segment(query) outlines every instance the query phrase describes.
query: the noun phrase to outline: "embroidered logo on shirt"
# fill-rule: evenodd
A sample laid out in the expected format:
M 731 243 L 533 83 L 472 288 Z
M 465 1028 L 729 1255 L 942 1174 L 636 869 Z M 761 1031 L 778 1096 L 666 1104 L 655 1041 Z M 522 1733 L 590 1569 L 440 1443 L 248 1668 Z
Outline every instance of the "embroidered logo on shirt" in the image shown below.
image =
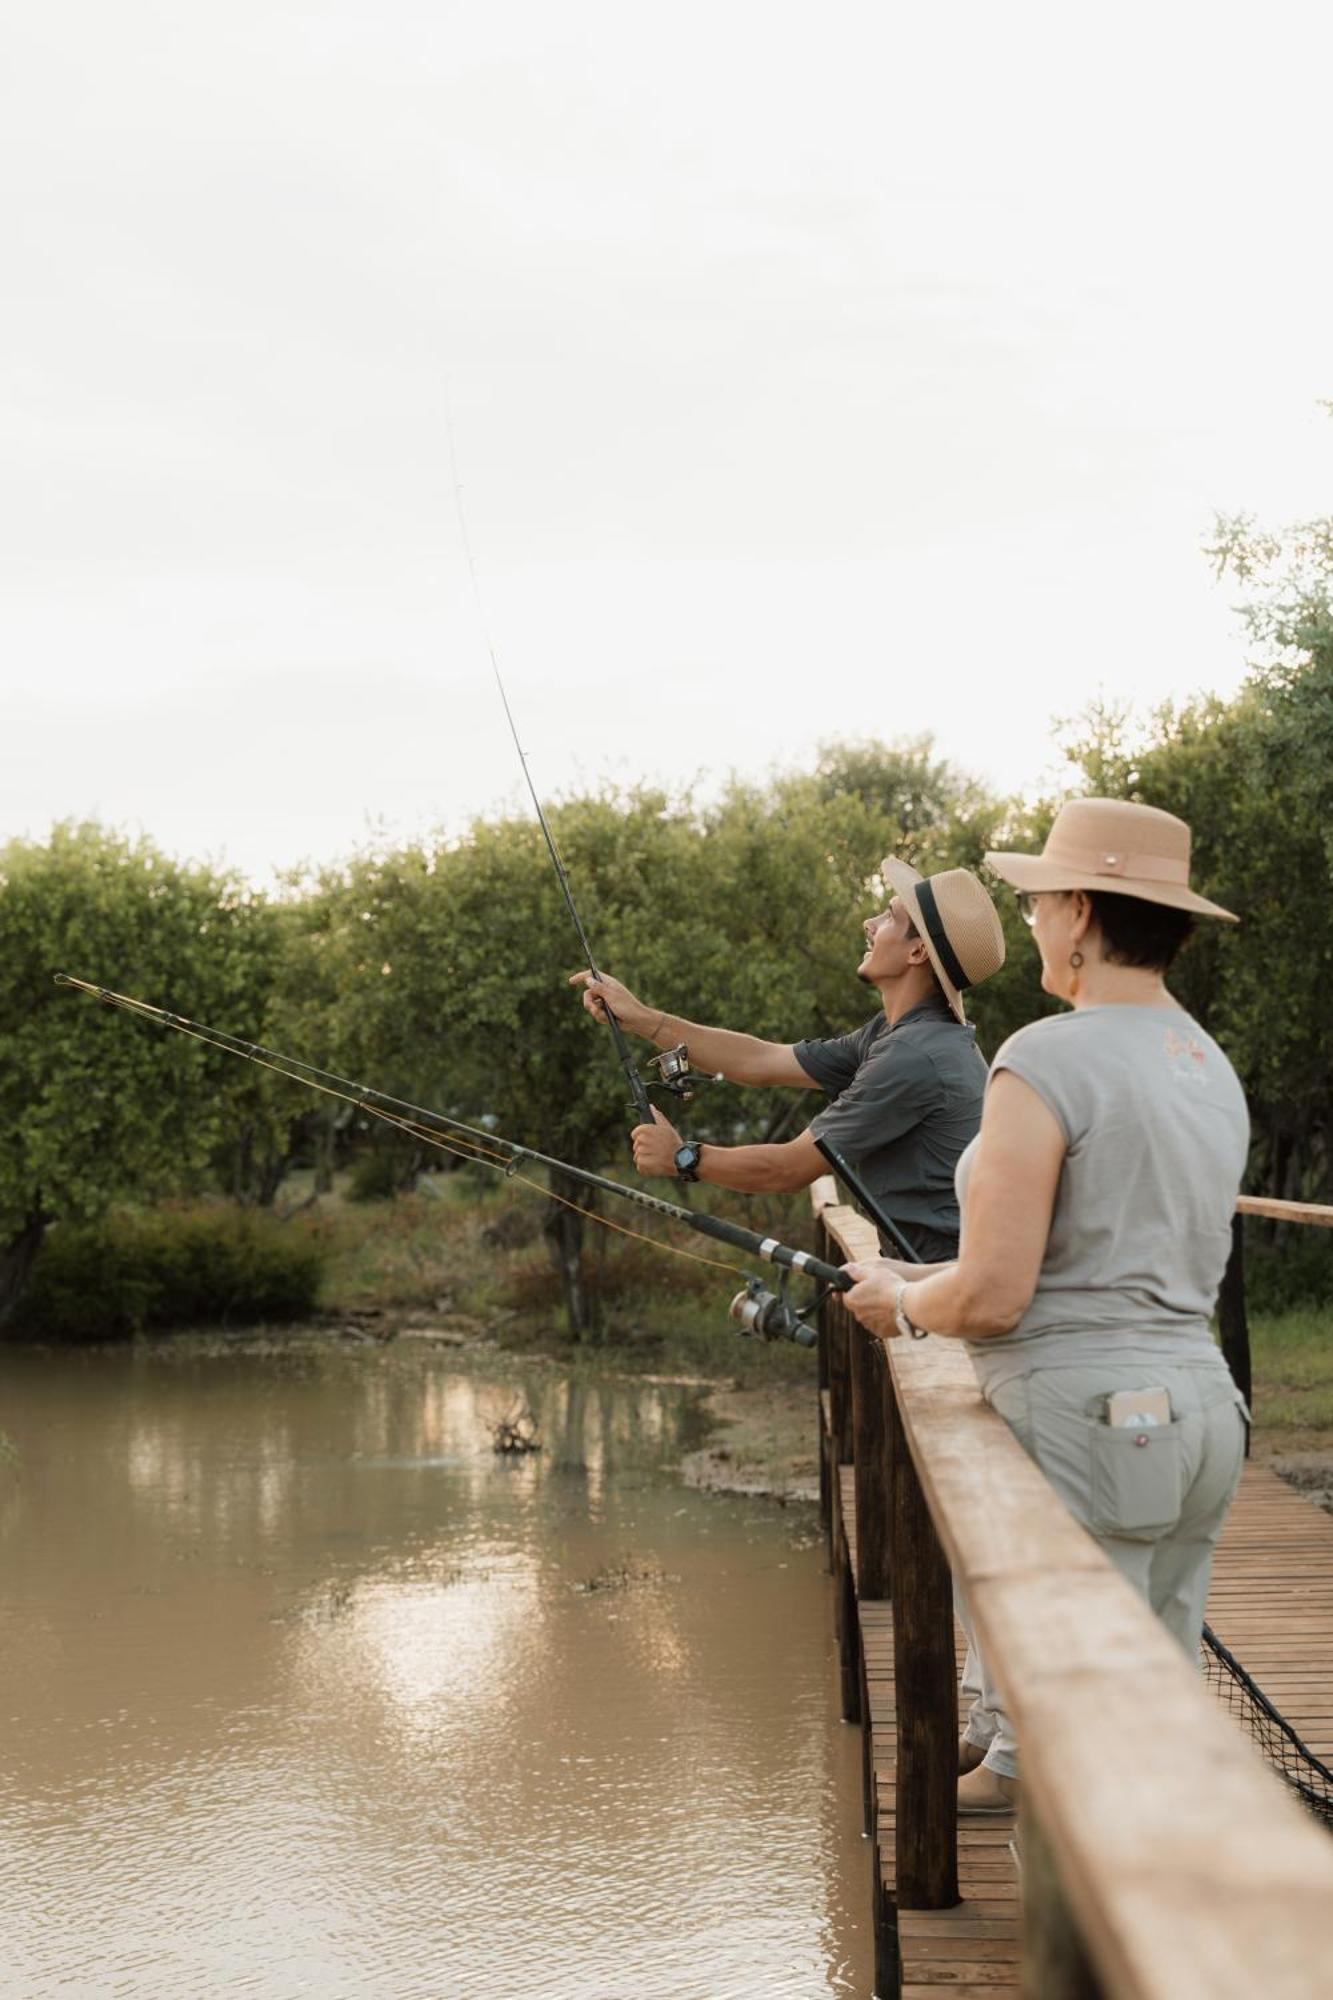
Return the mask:
M 1168 1028 L 1165 1033 L 1163 1045 L 1172 1076 L 1179 1082 L 1203 1085 L 1207 1082 L 1207 1057 L 1204 1045 L 1197 1035 L 1190 1033 L 1179 1034 L 1174 1028 Z

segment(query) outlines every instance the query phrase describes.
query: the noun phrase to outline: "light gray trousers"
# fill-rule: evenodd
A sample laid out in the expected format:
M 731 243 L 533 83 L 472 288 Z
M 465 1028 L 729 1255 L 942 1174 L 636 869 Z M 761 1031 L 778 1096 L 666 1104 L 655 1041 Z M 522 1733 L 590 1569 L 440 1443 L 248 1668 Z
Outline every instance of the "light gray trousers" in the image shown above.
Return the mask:
M 1245 1407 L 1220 1355 L 1195 1365 L 1164 1367 L 1148 1364 L 1061 1366 L 1033 1370 L 988 1392 L 990 1401 L 1077 1519 L 1197 1663 L 1213 1553 L 1240 1476 L 1244 1455 Z M 956 1611 L 969 1643 L 961 1688 L 972 1703 L 964 1735 L 986 1752 L 985 1765 L 1010 1779 L 1019 1776 L 1018 1747 L 960 1592 L 955 1594 Z M 1173 1413 L 1169 1430 L 1147 1433 L 1110 1427 L 1103 1420 L 1104 1399 L 1113 1390 L 1165 1387 Z

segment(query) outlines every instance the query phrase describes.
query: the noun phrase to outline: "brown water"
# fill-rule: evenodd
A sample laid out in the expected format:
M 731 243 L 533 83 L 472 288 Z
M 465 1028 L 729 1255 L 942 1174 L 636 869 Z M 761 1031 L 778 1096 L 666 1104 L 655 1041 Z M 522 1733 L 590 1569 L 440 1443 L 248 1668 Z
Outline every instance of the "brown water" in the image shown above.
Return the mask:
M 646 1384 L 574 1384 L 554 1371 L 470 1373 L 436 1350 L 308 1348 L 277 1354 L 176 1343 L 155 1349 L 0 1355 L 0 1426 L 19 1454 L 0 1466 L 0 1992 L 7 1996 L 422 1996 L 422 2000 L 623 2000 L 870 1993 L 869 1857 L 860 1838 L 856 1735 L 836 1722 L 828 1590 L 811 1513 L 693 1494 L 666 1472 L 693 1407 L 690 1391 Z M 522 1387 L 539 1417 L 545 1450 L 519 1463 L 496 1458 L 488 1430 Z

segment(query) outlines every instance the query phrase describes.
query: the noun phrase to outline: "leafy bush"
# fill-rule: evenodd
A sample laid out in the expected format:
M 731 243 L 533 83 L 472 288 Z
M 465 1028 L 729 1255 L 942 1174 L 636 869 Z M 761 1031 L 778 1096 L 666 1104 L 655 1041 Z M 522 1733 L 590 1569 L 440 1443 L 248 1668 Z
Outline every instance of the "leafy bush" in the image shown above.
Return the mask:
M 354 1202 L 387 1200 L 413 1190 L 421 1167 L 420 1148 L 405 1145 L 393 1137 L 367 1145 L 356 1155 L 352 1163 L 346 1188 L 347 1199 Z
M 1251 1223 L 1245 1246 L 1245 1286 L 1247 1306 L 1258 1312 L 1280 1312 L 1303 1306 L 1330 1306 L 1333 1302 L 1333 1231 L 1306 1225 L 1287 1226 L 1283 1239 L 1265 1241 Z
M 325 1255 L 318 1242 L 288 1233 L 271 1215 L 213 1207 L 204 1209 L 118 1210 L 93 1223 L 55 1225 L 48 1235 L 12 1327 L 18 1337 L 59 1341 L 98 1341 L 200 1323 L 240 1325 L 300 1319 L 316 1304 Z

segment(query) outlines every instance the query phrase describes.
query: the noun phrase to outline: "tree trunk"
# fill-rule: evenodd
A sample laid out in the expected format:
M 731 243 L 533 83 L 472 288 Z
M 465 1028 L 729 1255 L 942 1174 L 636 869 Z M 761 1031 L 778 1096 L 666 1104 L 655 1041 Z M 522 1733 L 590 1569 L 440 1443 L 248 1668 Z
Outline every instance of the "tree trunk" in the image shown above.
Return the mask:
M 336 1159 L 336 1112 L 331 1109 L 317 1115 L 314 1138 L 314 1179 L 313 1188 L 316 1195 L 329 1193 L 333 1188 Z
M 285 1155 L 261 1139 L 260 1128 L 248 1123 L 240 1132 L 232 1152 L 232 1196 L 243 1207 L 272 1208 L 288 1167 Z
M 560 1271 L 564 1286 L 569 1332 L 574 1341 L 594 1343 L 601 1338 L 600 1300 L 595 1285 L 589 1283 L 583 1264 L 584 1211 L 595 1210 L 596 1193 L 551 1167 L 549 1177 L 552 1197 L 543 1227 L 555 1266 Z M 577 1208 L 566 1205 L 577 1201 Z
M 287 1168 L 287 1156 L 275 1149 L 265 1151 L 257 1176 L 255 1204 L 261 1208 L 272 1209 L 275 1205 L 278 1192 L 286 1176 Z
M 30 1273 L 51 1218 L 40 1210 L 28 1215 L 21 1230 L 0 1249 L 0 1330 L 8 1326 Z

